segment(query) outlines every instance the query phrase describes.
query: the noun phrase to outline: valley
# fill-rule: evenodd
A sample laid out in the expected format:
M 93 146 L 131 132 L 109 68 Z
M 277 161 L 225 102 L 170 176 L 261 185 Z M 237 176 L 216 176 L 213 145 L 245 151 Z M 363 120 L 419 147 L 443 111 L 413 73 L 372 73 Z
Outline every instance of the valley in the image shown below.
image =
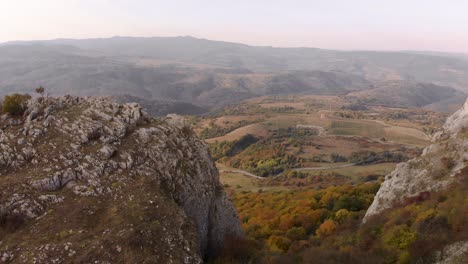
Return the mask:
M 302 177 L 326 174 L 343 177 L 354 183 L 361 181 L 367 176 L 374 174 L 382 176 L 391 171 L 395 164 L 418 156 L 423 148 L 430 143 L 431 133 L 445 121 L 446 115 L 421 109 L 400 109 L 381 107 L 370 107 L 364 110 L 349 110 L 350 104 L 346 97 L 330 96 L 299 96 L 291 95 L 254 98 L 216 111 L 211 114 L 192 118 L 194 130 L 209 144 L 214 159 L 220 164 L 270 179 L 283 177 L 294 172 L 304 174 Z M 225 173 L 221 172 L 221 180 Z
M 4 97 L 0 146 L 3 150 L 0 160 L 0 194 L 5 198 L 0 205 L 0 251 L 6 261 L 31 260 L 46 261 L 52 257 L 61 261 L 110 259 L 118 262 L 141 261 L 154 258 L 178 262 L 186 258 L 191 263 L 348 263 L 409 263 L 445 259 L 436 252 L 457 251 L 448 257 L 464 260 L 468 228 L 465 221 L 468 211 L 466 197 L 468 101 L 453 115 L 420 108 L 391 107 L 356 102 L 346 96 L 318 95 L 280 95 L 255 97 L 199 115 L 152 117 L 137 103 L 118 104 L 115 97 L 31 97 L 17 94 Z M 91 237 L 97 232 L 105 234 L 99 239 Z M 164 242 L 165 237 L 174 238 L 170 244 Z M 33 238 L 38 230 L 45 236 Z M 108 257 L 102 252 L 118 252 Z M 91 228 L 93 220 L 100 224 Z M 176 235 L 182 228 L 184 236 Z M 23 246 L 25 236 L 29 242 Z
M 190 117 L 191 122 L 197 134 L 206 140 L 220 174 L 220 180 L 237 209 L 246 235 L 243 245 L 232 246 L 216 263 L 296 263 L 407 263 L 412 263 L 417 259 L 432 262 L 431 252 L 448 241 L 466 239 L 468 234 L 467 225 L 461 222 L 467 217 L 466 196 L 466 168 L 458 174 L 463 183 L 450 185 L 448 190 L 429 195 L 424 192 L 415 198 L 409 198 L 391 210 L 385 211 L 362 227 L 360 222 L 387 176 L 394 171 L 400 163 L 418 159 L 447 118 L 448 114 L 417 108 L 400 108 L 359 104 L 360 108 L 347 96 L 288 95 L 284 96 L 269 96 L 249 99 L 200 117 Z M 454 210 L 452 217 L 447 219 L 450 210 Z M 452 208 L 449 203 L 457 203 Z

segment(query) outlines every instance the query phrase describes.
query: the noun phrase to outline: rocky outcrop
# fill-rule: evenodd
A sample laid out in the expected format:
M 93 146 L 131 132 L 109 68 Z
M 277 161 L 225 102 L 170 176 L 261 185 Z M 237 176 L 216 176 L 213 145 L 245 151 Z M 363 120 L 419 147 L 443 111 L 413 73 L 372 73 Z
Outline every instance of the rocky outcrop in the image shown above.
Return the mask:
M 399 164 L 393 172 L 385 177 L 385 180 L 376 195 L 373 202 L 367 211 L 364 220 L 385 210 L 412 197 L 423 196 L 436 191 L 443 189 L 456 180 L 455 175 L 459 175 L 462 170 L 468 165 L 468 99 L 463 107 L 449 118 L 441 131 L 434 136 L 433 144 L 424 149 L 422 156 L 404 163 Z
M 442 131 L 441 131 L 435 135 L 435 140 L 440 140 L 449 137 L 456 138 L 460 133 L 465 132 L 466 132 L 466 128 L 468 127 L 468 99 L 467 99 L 462 108 L 457 111 L 451 116 L 448 118 L 444 126 Z
M 464 241 L 461 241 L 447 246 L 442 250 L 436 253 L 435 256 L 436 260 L 435 264 L 452 264 L 465 263 L 468 259 L 468 242 Z
M 31 100 L 23 118 L 1 116 L 0 143 L 0 226 L 0 251 L 9 262 L 34 260 L 48 262 L 57 257 L 58 262 L 82 261 L 182 263 L 200 263 L 202 258 L 218 252 L 222 249 L 225 238 L 231 236 L 242 236 L 241 226 L 233 206 L 227 197 L 219 181 L 217 169 L 211 159 L 205 144 L 194 135 L 193 131 L 178 120 L 151 119 L 138 104 L 116 104 L 106 98 L 80 98 L 67 96 L 60 98 L 40 98 Z M 30 241 L 27 246 L 21 245 L 21 238 L 42 231 L 48 234 L 53 232 L 55 244 L 45 245 L 46 240 Z M 77 247 L 66 244 L 73 241 L 88 242 L 88 246 Z M 89 221 L 96 225 L 92 228 L 81 225 Z M 73 249 L 73 253 L 63 251 L 64 245 Z M 20 219 L 21 228 L 16 228 L 15 219 Z M 79 213 L 73 208 L 84 208 L 85 212 Z M 88 233 L 87 239 L 80 237 Z

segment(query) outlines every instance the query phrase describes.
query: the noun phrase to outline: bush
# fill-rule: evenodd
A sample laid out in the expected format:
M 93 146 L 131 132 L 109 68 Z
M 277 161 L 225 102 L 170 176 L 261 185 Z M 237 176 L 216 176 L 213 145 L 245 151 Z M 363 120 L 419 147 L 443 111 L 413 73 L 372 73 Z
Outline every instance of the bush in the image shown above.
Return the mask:
M 362 111 L 365 111 L 369 110 L 367 106 L 362 103 L 352 103 L 354 104 L 349 104 L 342 107 L 343 110 Z
M 335 163 L 342 162 L 347 162 L 347 158 L 346 157 L 341 155 L 337 153 L 332 153 L 330 156 L 330 160 Z
M 35 89 L 36 93 L 41 94 L 39 95 L 44 96 L 45 90 L 45 88 L 41 86 Z
M 408 249 L 409 246 L 415 241 L 416 241 L 417 237 L 416 233 L 407 226 L 405 225 L 397 225 L 399 226 L 394 226 L 390 228 L 383 237 L 384 243 L 392 247 L 403 250 Z
M 291 240 L 287 238 L 280 236 L 273 235 L 268 239 L 267 243 L 271 251 L 276 252 L 287 252 L 291 244 Z
M 11 94 L 13 95 L 9 95 L 5 96 L 2 106 L 2 112 L 4 113 L 8 113 L 14 115 L 22 115 L 25 111 L 27 108 L 27 101 L 31 98 L 29 95 L 25 94 L 26 95 L 18 94 Z

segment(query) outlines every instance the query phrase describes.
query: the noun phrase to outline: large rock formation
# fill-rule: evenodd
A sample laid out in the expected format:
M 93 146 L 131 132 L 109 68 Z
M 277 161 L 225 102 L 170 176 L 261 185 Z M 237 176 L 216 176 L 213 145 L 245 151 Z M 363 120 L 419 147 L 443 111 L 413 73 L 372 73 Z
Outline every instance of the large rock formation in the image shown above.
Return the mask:
M 191 129 L 170 120 L 149 118 L 138 104 L 116 104 L 105 98 L 86 98 L 64 97 L 60 98 L 38 98 L 29 102 L 28 109 L 23 118 L 16 118 L 6 115 L 1 116 L 0 126 L 0 262 L 53 263 L 83 262 L 90 263 L 201 263 L 203 258 L 220 251 L 226 238 L 230 236 L 242 236 L 242 231 L 235 209 L 227 197 L 218 179 L 218 173 L 204 143 L 195 136 Z
M 457 137 L 459 133 L 462 133 L 464 129 L 468 128 L 468 98 L 465 103 L 461 109 L 460 109 L 447 119 L 447 121 L 443 128 L 443 130 L 437 134 L 436 135 L 435 140 L 439 140 L 445 136 L 446 137 Z
M 417 196 L 423 196 L 442 189 L 457 180 L 455 176 L 465 173 L 463 169 L 468 165 L 468 99 L 463 107 L 451 116 L 443 127 L 443 130 L 434 135 L 433 144 L 424 149 L 422 156 L 404 163 L 399 164 L 393 172 L 385 177 L 385 180 L 375 197 L 365 216 L 364 221 L 370 217 L 405 201 L 406 199 Z

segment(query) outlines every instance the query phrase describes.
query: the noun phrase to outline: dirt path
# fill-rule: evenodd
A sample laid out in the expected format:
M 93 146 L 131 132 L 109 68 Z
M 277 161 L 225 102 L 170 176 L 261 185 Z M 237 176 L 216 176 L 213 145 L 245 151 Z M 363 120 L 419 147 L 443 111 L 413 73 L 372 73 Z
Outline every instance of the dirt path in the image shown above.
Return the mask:
M 242 174 L 246 176 L 261 180 L 270 179 L 280 176 L 281 174 L 275 176 L 265 177 L 261 177 L 259 176 L 243 170 L 237 169 L 220 169 L 219 172 L 222 173 L 233 173 Z M 351 164 L 347 164 L 334 166 L 322 167 L 311 167 L 297 168 L 293 168 L 290 170 L 295 171 L 301 171 L 322 170 L 327 170 L 343 168 L 350 167 L 358 165 L 354 163 Z
M 229 173 L 233 173 L 242 174 L 246 176 L 261 180 L 263 180 L 267 178 L 268 177 L 261 177 L 246 171 L 242 170 L 235 169 L 233 170 L 221 170 L 218 172 Z
M 351 164 L 347 164 L 334 166 L 322 167 L 313 167 L 297 168 L 293 168 L 290 170 L 297 171 L 302 171 L 319 170 L 325 170 L 336 169 L 350 167 L 358 165 L 354 163 Z

